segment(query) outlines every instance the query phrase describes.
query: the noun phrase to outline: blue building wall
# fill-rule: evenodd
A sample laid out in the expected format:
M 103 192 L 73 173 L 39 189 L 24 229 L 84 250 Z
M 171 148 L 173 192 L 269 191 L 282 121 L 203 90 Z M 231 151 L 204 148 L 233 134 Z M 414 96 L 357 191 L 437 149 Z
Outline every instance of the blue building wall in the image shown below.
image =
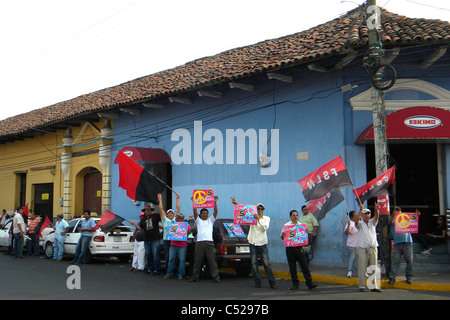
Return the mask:
M 361 186 L 367 182 L 366 171 L 365 146 L 353 144 L 356 138 L 372 121 L 372 113 L 365 111 L 352 111 L 348 98 L 370 88 L 367 81 L 351 92 L 343 93 L 339 86 L 355 79 L 368 79 L 360 67 L 343 73 L 337 71 L 324 74 L 303 72 L 294 75 L 295 83 L 285 83 L 261 77 L 253 78 L 251 82 L 256 87 L 253 92 L 222 86 L 212 89 L 223 93 L 221 100 L 191 94 L 192 104 L 170 103 L 166 100 L 160 101 L 168 106 L 163 109 L 143 109 L 141 116 L 122 115 L 114 121 L 114 145 L 113 158 L 117 155 L 117 151 L 126 146 L 160 148 L 166 150 L 172 158 L 184 158 L 186 163 L 172 164 L 172 188 L 181 195 L 181 210 L 187 217 L 192 213 L 190 197 L 193 189 L 212 188 L 218 197 L 219 217 L 233 218 L 233 208 L 230 197 L 235 196 L 238 202 L 244 204 L 264 203 L 266 209 L 265 214 L 271 218 L 271 225 L 268 231 L 270 259 L 276 262 L 286 262 L 285 249 L 279 236 L 283 225 L 289 221 L 289 211 L 295 209 L 299 211 L 305 201 L 297 181 L 340 154 L 344 161 L 355 186 Z M 335 208 L 321 221 L 316 239 L 313 264 L 344 267 L 347 255 L 346 237 L 342 232 L 348 220 L 347 211 L 356 209 L 357 205 L 351 188 L 345 188 L 343 192 L 346 200 Z M 238 129 L 257 134 L 258 145 L 261 139 L 260 130 L 269 137 L 272 129 L 278 130 L 279 136 L 273 134 L 268 143 L 268 155 L 274 157 L 273 146 L 277 143 L 279 147 L 277 173 L 268 175 L 262 174 L 261 167 L 256 163 L 250 163 L 249 145 L 247 140 L 245 163 L 238 165 L 236 141 L 233 149 L 226 143 L 227 131 Z M 138 213 L 144 204 L 136 206 L 126 197 L 125 190 L 118 188 L 118 165 L 112 164 L 112 189 L 111 210 L 125 218 L 137 221 Z M 449 165 L 450 147 L 446 144 L 443 148 L 446 181 L 450 180 Z M 190 142 L 190 155 L 178 152 L 182 146 Z M 309 160 L 297 160 L 297 152 L 308 152 Z M 222 138 L 223 148 L 212 153 L 210 149 L 221 144 L 216 138 Z M 173 138 L 176 129 L 189 139 Z M 230 150 L 234 150 L 233 165 L 229 162 Z M 446 204 L 450 203 L 449 192 L 446 188 Z M 208 140 L 204 133 L 212 134 L 215 139 Z M 207 164 L 210 158 L 216 159 L 219 163 Z

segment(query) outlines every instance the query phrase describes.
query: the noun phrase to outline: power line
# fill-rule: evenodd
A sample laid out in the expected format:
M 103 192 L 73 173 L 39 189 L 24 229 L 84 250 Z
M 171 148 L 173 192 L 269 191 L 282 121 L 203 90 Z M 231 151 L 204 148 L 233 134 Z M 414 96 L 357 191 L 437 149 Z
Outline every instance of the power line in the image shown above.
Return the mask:
M 121 126 L 117 125 L 114 126 L 115 136 L 124 136 L 128 133 L 130 136 L 119 140 L 115 139 L 113 145 L 118 146 L 124 146 L 132 141 L 137 144 L 144 141 L 148 140 L 149 137 L 153 137 L 160 142 L 168 138 L 173 130 L 173 128 L 193 126 L 193 122 L 199 118 L 198 114 L 196 110 L 186 109 L 186 112 L 180 116 L 180 112 L 174 108 L 167 108 L 164 112 L 165 120 L 161 124 L 157 118 L 154 123 L 146 117 L 138 117 L 130 116 L 135 122 L 135 127 L 131 128 L 127 125 L 125 126 L 126 130 L 122 130 Z M 222 103 L 213 104 L 209 107 L 202 109 L 202 118 L 207 125 L 221 120 L 266 108 L 274 105 L 272 104 L 264 104 L 263 101 L 273 97 L 273 88 L 265 91 L 243 97 L 240 96 L 233 100 L 228 100 Z M 37 146 L 30 148 L 31 152 L 20 156 L 30 156 L 37 158 L 39 154 L 50 152 L 56 159 L 57 141 L 51 146 L 43 144 L 46 150 L 40 151 Z M 39 159 L 24 163 L 15 162 L 14 168 L 19 168 L 27 163 L 30 164 L 45 163 L 49 158 L 44 158 L 43 160 Z M 6 152 L 0 156 L 1 162 L 10 159 L 14 159 L 15 152 Z M 321 77 L 330 77 L 329 73 L 326 74 L 318 73 L 308 79 L 308 85 L 311 84 L 313 79 L 317 79 Z M 442 67 L 436 67 L 428 69 L 420 74 L 421 77 L 433 77 L 428 74 Z M 284 90 L 290 90 L 291 85 L 285 85 L 277 88 L 277 94 L 282 94 Z M 360 65 L 360 61 L 357 59 L 348 65 L 350 67 Z M 401 51 L 400 55 L 405 56 L 416 52 L 407 52 Z M 12 166 L 4 167 L 0 166 L 0 170 L 10 170 Z M 316 93 L 309 97 L 305 97 L 305 102 L 315 97 Z M 302 85 L 306 80 L 303 79 L 295 84 Z M 95 150 L 99 148 L 97 145 L 87 150 Z M 366 77 L 362 77 L 362 83 L 367 83 Z M 425 48 L 422 52 L 435 49 Z M 154 125 L 155 129 L 147 130 Z M 407 65 L 402 64 L 401 67 L 407 67 Z M 285 102 L 294 103 L 293 101 L 283 101 Z M 58 135 L 63 135 L 60 133 L 52 133 Z M 422 46 L 417 46 L 414 48 L 419 48 Z M 145 129 L 145 133 L 140 132 Z M 175 116 L 170 117 L 171 113 Z M 5 158 L 6 154 L 10 157 Z M 15 154 L 19 154 L 18 150 Z
M 450 11 L 450 9 L 445 8 L 441 7 L 438 7 L 431 5 L 410 0 L 405 0 L 408 2 L 423 6 L 439 10 L 448 11 Z

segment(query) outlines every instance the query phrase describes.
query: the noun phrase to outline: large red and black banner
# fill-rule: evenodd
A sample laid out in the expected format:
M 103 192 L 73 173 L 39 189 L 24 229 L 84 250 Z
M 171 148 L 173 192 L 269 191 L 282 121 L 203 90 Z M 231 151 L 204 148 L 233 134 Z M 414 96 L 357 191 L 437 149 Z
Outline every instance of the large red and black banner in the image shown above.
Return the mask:
M 314 215 L 317 220 L 323 219 L 328 212 L 329 212 L 344 200 L 344 197 L 340 189 L 335 191 L 328 193 L 321 197 L 310 201 L 306 204 L 306 208 L 308 209 L 310 213 Z
M 107 233 L 111 231 L 117 226 L 121 224 L 125 219 L 107 210 L 106 210 L 104 214 L 101 219 L 100 219 L 96 225 L 96 229 L 100 228 L 104 233 Z
M 367 200 L 371 198 L 384 195 L 388 195 L 388 186 L 394 182 L 395 178 L 395 166 L 392 167 L 364 185 L 352 191 L 358 200 L 362 203 Z
M 125 189 L 127 196 L 136 201 L 141 201 L 150 202 L 154 204 L 158 204 L 157 194 L 162 192 L 166 186 L 164 183 L 159 180 L 149 172 L 136 162 L 119 150 L 118 156 L 119 164 L 119 187 Z
M 348 174 L 346 167 L 342 160 L 341 155 L 317 169 L 298 181 L 302 189 L 306 201 L 319 198 L 330 192 L 346 187 L 352 186 L 352 182 Z

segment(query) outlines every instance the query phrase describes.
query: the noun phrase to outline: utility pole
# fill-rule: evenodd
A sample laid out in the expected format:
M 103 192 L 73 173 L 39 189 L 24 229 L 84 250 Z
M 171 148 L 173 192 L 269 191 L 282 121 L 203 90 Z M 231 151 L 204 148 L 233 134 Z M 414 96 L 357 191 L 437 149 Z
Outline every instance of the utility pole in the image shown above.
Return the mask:
M 376 88 L 372 85 L 371 92 L 372 114 L 373 121 L 374 139 L 375 156 L 376 176 L 380 175 L 388 169 L 387 156 L 386 119 L 384 99 L 384 92 Z M 366 9 L 369 47 L 368 60 L 372 66 L 374 65 L 376 70 L 384 59 L 384 53 L 382 47 L 382 42 L 379 37 L 378 32 L 381 23 L 380 10 L 376 4 L 376 0 L 368 0 Z M 377 202 L 381 205 L 380 214 L 378 224 L 379 238 L 379 246 L 381 261 L 386 270 L 386 277 L 390 269 L 390 248 L 388 232 L 389 210 L 389 196 L 382 196 L 377 198 Z M 370 76 L 375 77 L 375 71 Z

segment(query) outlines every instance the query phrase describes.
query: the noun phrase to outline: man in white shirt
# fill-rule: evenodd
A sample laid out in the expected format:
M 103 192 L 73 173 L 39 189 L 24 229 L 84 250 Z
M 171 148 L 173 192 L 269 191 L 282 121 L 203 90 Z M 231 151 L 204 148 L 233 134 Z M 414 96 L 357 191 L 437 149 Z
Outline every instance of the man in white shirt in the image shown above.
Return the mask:
M 197 241 L 195 245 L 193 274 L 189 281 L 193 281 L 195 282 L 199 281 L 200 275 L 200 271 L 203 259 L 205 256 L 209 267 L 211 275 L 214 282 L 219 283 L 220 281 L 217 263 L 215 256 L 215 248 L 213 240 L 213 225 L 218 213 L 217 203 L 218 197 L 214 196 L 214 211 L 212 216 L 208 216 L 210 212 L 205 208 L 200 209 L 200 216 L 197 212 L 197 209 L 193 208 L 195 222 L 197 229 Z
M 265 206 L 261 203 L 257 203 L 257 214 L 254 215 L 257 221 L 257 225 L 250 225 L 249 232 L 247 237 L 249 242 L 251 261 L 256 288 L 260 288 L 262 278 L 258 269 L 258 254 L 260 257 L 262 262 L 271 288 L 276 290 L 276 285 L 269 258 L 267 245 L 268 241 L 266 231 L 268 230 L 270 222 L 270 217 L 264 215 Z M 239 205 L 233 196 L 231 201 L 235 205 Z
M 17 258 L 23 258 L 23 254 L 22 254 L 24 242 L 24 235 L 26 231 L 25 223 L 23 218 L 22 216 L 23 212 L 23 208 L 19 207 L 14 215 L 13 222 L 13 230 L 14 242 L 13 247 L 14 251 L 14 257 Z
M 369 291 L 381 292 L 381 290 L 378 286 L 376 277 L 377 273 L 376 271 L 377 265 L 377 246 L 378 246 L 376 234 L 376 226 L 378 222 L 379 214 L 379 205 L 375 203 L 374 217 L 371 220 L 371 212 L 369 209 L 365 209 L 361 203 L 360 210 L 357 217 L 356 216 L 355 224 L 358 230 L 357 252 L 358 262 L 358 271 L 359 287 L 360 291 L 365 292 L 370 290 L 365 286 L 365 274 L 368 267 L 375 267 L 374 274 L 370 278 L 373 282 L 375 286 Z

